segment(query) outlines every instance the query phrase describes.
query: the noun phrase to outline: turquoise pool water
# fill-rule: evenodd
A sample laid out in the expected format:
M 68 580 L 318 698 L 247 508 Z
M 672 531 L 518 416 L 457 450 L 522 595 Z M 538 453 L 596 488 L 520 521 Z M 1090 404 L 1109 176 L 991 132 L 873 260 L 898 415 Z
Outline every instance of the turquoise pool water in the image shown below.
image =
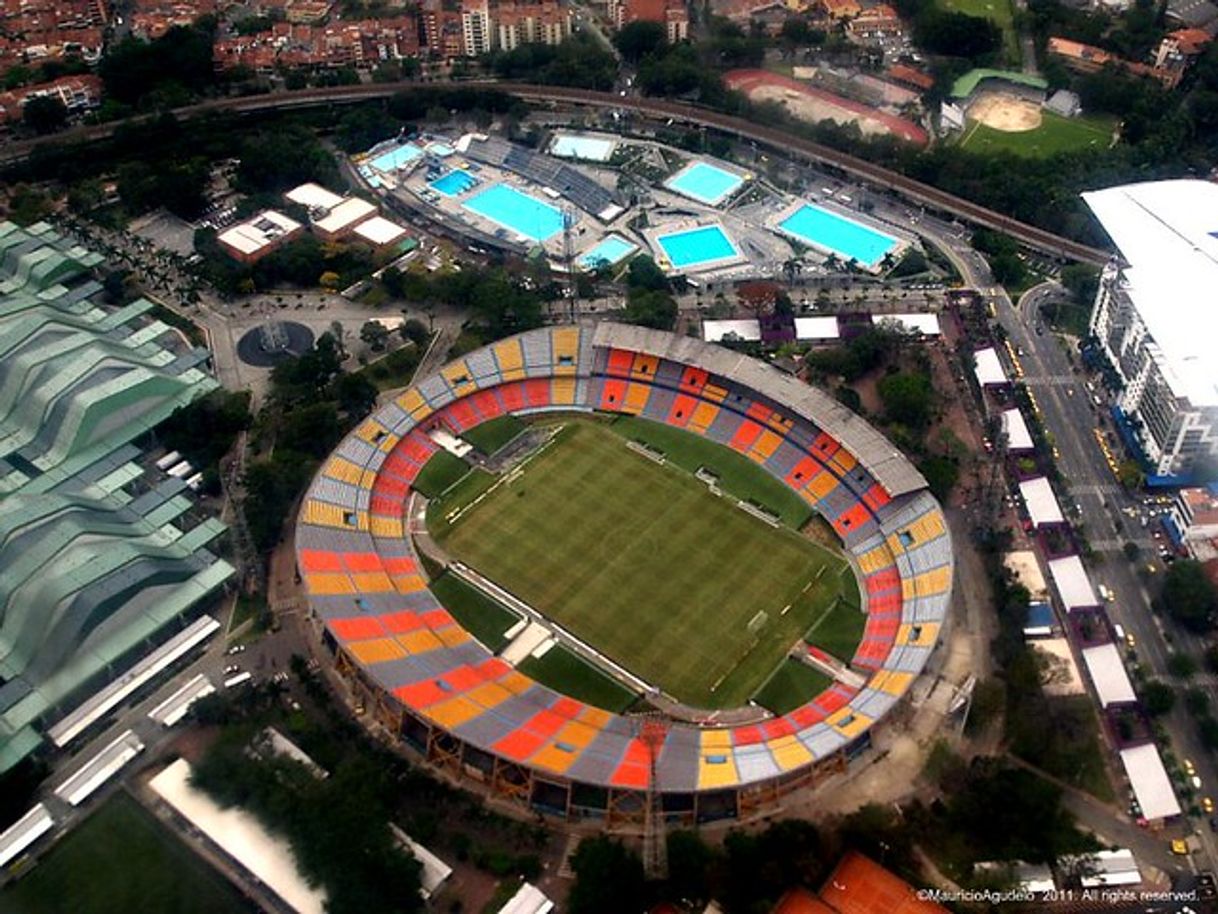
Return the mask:
M 551 153 L 556 156 L 581 159 L 593 161 L 608 161 L 612 154 L 616 145 L 613 141 L 595 137 L 586 137 L 566 134 L 562 134 L 555 137 L 551 147 Z
M 722 227 L 717 225 L 711 225 L 657 237 L 657 241 L 674 267 L 680 268 L 738 257 L 738 252 Z
M 392 171 L 407 164 L 422 155 L 422 149 L 412 144 L 404 144 L 379 155 L 370 161 L 370 165 L 382 171 Z
M 745 182 L 742 177 L 707 163 L 699 161 L 688 166 L 665 182 L 665 186 L 681 194 L 709 205 L 716 205 L 736 191 Z
M 536 241 L 545 241 L 563 230 L 563 215 L 558 209 L 504 184 L 496 184 L 464 201 L 463 207 L 521 235 Z
M 603 265 L 613 266 L 638 249 L 637 245 L 618 235 L 614 234 L 606 237 L 597 245 L 579 257 L 576 262 L 581 269 L 594 270 Z
M 854 260 L 865 267 L 873 267 L 898 245 L 897 239 L 852 220 L 817 206 L 807 204 L 778 224 L 781 230 L 811 246 L 834 253 L 846 260 Z
M 478 183 L 477 179 L 464 170 L 454 169 L 441 177 L 431 182 L 430 186 L 437 191 L 447 196 L 456 196 L 468 190 Z

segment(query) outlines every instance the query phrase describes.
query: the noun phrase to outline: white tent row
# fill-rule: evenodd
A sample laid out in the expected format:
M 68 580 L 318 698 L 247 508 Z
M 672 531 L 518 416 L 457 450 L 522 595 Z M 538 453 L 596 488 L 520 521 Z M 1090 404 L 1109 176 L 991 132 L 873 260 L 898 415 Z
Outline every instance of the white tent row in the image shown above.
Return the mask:
M 941 332 L 940 322 L 937 314 L 928 312 L 918 313 L 886 314 L 872 315 L 872 322 L 876 325 L 881 325 L 885 323 L 894 323 L 903 331 L 916 333 L 926 336 L 939 336 Z
M 995 348 L 989 347 L 974 352 L 975 366 L 975 374 L 979 384 L 983 387 L 990 385 L 999 385 L 1007 383 L 1008 378 L 1002 366 Z
M 1149 743 L 1120 751 L 1120 757 L 1144 818 L 1151 822 L 1179 815 L 1181 809 L 1155 744 Z
M 6 866 L 15 859 L 42 836 L 53 828 L 54 822 L 49 812 L 42 803 L 38 803 L 20 819 L 0 835 L 0 867 Z
M 1136 695 L 1116 644 L 1108 643 L 1083 649 L 1082 656 L 1102 707 L 1106 708 L 1114 704 L 1136 702 Z
M 801 317 L 795 318 L 795 331 L 797 340 L 804 341 L 813 341 L 836 340 L 840 338 L 840 327 L 836 316 L 816 316 L 814 317 Z
M 1007 439 L 1007 451 L 1013 453 L 1032 450 L 1034 446 L 1030 431 L 1021 411 L 1016 407 L 1002 412 L 1002 430 Z
M 706 320 L 702 321 L 703 339 L 707 342 L 719 342 L 726 338 L 733 338 L 746 341 L 757 341 L 761 340 L 760 322 L 755 319 L 746 319 L 732 320 Z
M 1065 519 L 1048 479 L 1042 476 L 1019 482 L 1019 490 L 1034 527 L 1064 523 Z
M 1064 607 L 1067 611 L 1082 608 L 1098 606 L 1099 602 L 1081 559 L 1077 554 L 1051 560 L 1048 564 L 1049 573 Z

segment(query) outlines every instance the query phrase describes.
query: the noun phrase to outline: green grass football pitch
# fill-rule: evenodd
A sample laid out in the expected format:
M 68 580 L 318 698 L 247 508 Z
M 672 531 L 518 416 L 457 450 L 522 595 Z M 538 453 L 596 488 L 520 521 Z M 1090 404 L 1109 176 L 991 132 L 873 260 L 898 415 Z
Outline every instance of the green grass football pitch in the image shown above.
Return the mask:
M 863 626 L 856 583 L 846 562 L 788 528 L 775 529 L 714 495 L 683 469 L 659 465 L 628 448 L 621 437 L 599 423 L 573 419 L 547 448 L 533 458 L 513 482 L 503 484 L 453 524 L 432 525 L 448 552 L 501 585 L 635 673 L 683 701 L 708 708 L 742 705 L 780 663 L 789 647 L 810 628 L 857 644 Z M 751 635 L 750 622 L 764 612 L 765 622 Z
M 0 914 L 130 914 L 134 912 L 171 912 L 175 914 L 239 914 L 256 910 L 230 883 L 130 797 L 121 793 L 114 795 L 54 847 L 26 876 L 0 892 Z
M 1112 144 L 1113 120 L 1103 117 L 1086 117 L 1066 118 L 1044 109 L 1041 125 L 1033 130 L 1014 132 L 1001 131 L 973 121 L 967 126 L 960 142 L 961 147 L 971 152 L 984 153 L 1007 153 L 1027 158 L 1046 158 L 1065 152 L 1106 149 Z

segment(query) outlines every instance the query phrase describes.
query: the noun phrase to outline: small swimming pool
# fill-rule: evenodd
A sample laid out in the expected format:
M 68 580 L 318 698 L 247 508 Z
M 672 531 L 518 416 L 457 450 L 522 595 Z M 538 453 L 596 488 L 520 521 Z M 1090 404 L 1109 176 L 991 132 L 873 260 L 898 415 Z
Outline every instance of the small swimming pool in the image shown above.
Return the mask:
M 447 196 L 457 196 L 475 186 L 478 182 L 476 178 L 467 172 L 460 169 L 455 169 L 448 172 L 439 178 L 430 182 L 430 186 L 437 191 Z
M 516 233 L 538 242 L 545 241 L 563 230 L 563 215 L 558 209 L 504 184 L 495 184 L 462 202 L 464 208 Z
M 845 217 L 811 204 L 805 204 L 777 225 L 781 231 L 814 248 L 834 254 L 848 261 L 853 260 L 863 267 L 872 268 L 899 245 L 897 239 Z
M 422 150 L 417 146 L 407 143 L 380 154 L 368 163 L 373 167 L 384 172 L 389 172 L 408 164 L 422 155 Z
M 745 179 L 741 176 L 702 161 L 697 161 L 687 166 L 666 181 L 665 186 L 678 193 L 708 205 L 718 205 L 743 185 Z
M 610 159 L 617 144 L 613 141 L 608 139 L 567 134 L 558 134 L 554 139 L 550 148 L 550 153 L 555 156 L 580 159 L 589 161 L 604 162 Z
M 656 240 L 673 266 L 679 268 L 709 264 L 718 261 L 726 261 L 739 257 L 739 252 L 720 225 L 710 225 L 665 235 L 657 236 Z
M 617 234 L 612 234 L 607 236 L 597 245 L 586 252 L 577 259 L 576 263 L 581 269 L 594 270 L 604 266 L 613 266 L 638 249 L 639 246 Z

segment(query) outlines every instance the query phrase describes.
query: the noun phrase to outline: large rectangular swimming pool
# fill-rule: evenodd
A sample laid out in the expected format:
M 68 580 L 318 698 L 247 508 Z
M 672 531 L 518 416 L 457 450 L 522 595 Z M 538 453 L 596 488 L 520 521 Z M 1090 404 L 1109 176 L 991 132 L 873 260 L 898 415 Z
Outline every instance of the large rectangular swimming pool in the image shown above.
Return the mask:
M 853 260 L 863 267 L 872 268 L 899 245 L 897 239 L 850 219 L 814 205 L 806 204 L 778 224 L 780 230 L 802 242 L 820 250 L 835 254 L 848 261 Z
M 727 261 L 738 257 L 739 253 L 722 227 L 718 225 L 711 225 L 665 235 L 657 236 L 656 240 L 673 266 L 679 268 L 704 265 L 719 261 Z
M 384 172 L 390 172 L 407 164 L 422 155 L 422 150 L 417 146 L 408 143 L 389 150 L 380 154 L 368 163 L 373 167 Z
M 697 161 L 687 166 L 665 182 L 665 186 L 685 196 L 709 205 L 717 205 L 736 191 L 744 182 L 744 177 L 702 161 Z
M 496 184 L 465 200 L 462 205 L 466 209 L 531 240 L 542 242 L 561 232 L 563 228 L 563 215 L 558 209 L 504 184 Z
M 604 266 L 613 266 L 638 249 L 639 246 L 615 233 L 607 236 L 597 245 L 580 256 L 577 260 L 577 264 L 581 269 L 594 270 Z
M 555 156 L 580 159 L 591 161 L 604 162 L 610 159 L 616 146 L 615 142 L 609 139 L 568 134 L 558 134 L 554 139 L 550 148 L 550 153 Z

